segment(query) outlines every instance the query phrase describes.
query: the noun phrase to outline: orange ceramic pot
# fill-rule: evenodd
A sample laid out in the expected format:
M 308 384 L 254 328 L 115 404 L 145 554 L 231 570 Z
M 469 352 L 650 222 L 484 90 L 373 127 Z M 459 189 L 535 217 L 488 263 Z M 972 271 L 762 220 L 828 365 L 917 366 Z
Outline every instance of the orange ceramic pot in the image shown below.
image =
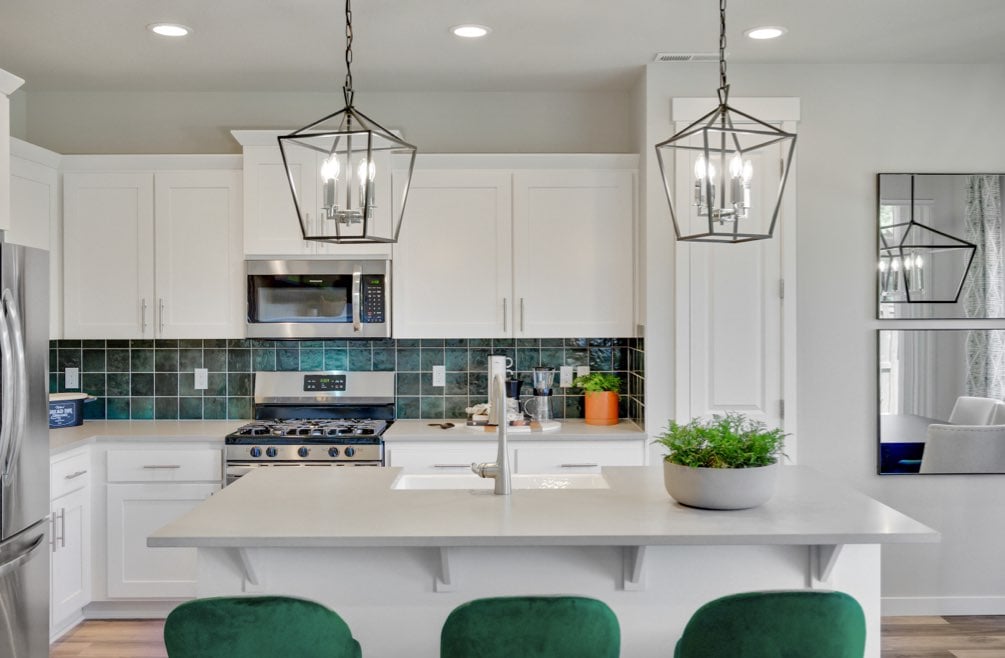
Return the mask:
M 600 392 L 585 392 L 585 423 L 593 425 L 614 425 L 618 423 L 618 393 L 611 391 L 604 391 Z

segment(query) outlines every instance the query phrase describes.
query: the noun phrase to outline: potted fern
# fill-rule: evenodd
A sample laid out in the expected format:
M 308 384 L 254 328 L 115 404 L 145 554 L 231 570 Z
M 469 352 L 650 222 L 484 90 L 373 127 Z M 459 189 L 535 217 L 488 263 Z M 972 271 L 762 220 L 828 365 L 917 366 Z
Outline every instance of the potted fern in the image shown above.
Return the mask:
M 780 459 L 783 455 L 784 434 L 780 428 L 769 428 L 763 423 L 737 413 L 729 413 L 706 419 L 696 418 L 685 424 L 671 422 L 666 431 L 653 442 L 667 447 L 668 453 L 664 458 L 664 482 L 668 494 L 683 505 L 711 509 L 743 509 L 757 506 L 767 501 L 774 493 Z
M 576 378 L 573 383 L 584 391 L 584 415 L 586 424 L 597 425 L 614 425 L 618 423 L 619 415 L 618 410 L 619 392 L 622 380 L 617 376 L 609 373 L 597 372 L 592 372 Z

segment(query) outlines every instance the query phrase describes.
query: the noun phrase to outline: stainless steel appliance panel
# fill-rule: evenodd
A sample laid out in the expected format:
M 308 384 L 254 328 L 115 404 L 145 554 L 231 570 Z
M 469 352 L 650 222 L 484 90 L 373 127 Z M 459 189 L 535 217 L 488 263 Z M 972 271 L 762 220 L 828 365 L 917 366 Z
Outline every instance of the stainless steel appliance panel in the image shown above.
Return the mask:
M 4 243 L 0 255 L 0 389 L 2 393 L 0 400 L 0 541 L 13 537 L 47 516 L 49 511 L 48 370 L 48 298 L 49 294 L 48 253 L 42 250 Z
M 0 543 L 0 639 L 0 658 L 41 658 L 49 655 L 48 631 L 49 617 L 49 567 L 47 557 L 48 521 L 42 520 L 21 533 Z

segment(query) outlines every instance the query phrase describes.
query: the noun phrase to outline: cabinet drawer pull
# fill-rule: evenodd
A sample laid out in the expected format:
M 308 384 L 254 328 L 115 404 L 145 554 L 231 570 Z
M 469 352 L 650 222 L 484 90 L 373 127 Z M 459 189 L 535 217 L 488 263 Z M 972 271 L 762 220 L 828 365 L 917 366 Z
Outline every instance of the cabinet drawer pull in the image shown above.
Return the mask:
M 65 549 L 66 545 L 66 508 L 61 508 L 60 515 L 60 547 Z
M 466 469 L 470 468 L 470 464 L 433 464 L 433 468 L 461 468 Z
M 181 465 L 174 464 L 176 465 L 145 465 L 141 468 L 146 469 L 150 469 L 154 470 L 159 469 L 180 469 Z
M 86 470 L 80 470 L 74 473 L 64 476 L 65 480 L 71 480 L 81 476 L 89 472 L 85 469 Z
M 597 463 L 564 463 L 559 466 L 562 468 L 578 468 L 597 467 L 600 465 Z

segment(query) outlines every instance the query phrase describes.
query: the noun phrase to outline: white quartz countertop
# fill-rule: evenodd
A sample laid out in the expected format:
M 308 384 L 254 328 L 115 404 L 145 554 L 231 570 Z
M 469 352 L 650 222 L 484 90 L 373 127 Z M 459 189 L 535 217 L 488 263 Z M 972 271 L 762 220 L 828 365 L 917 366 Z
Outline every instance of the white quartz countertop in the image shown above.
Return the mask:
M 429 419 L 404 419 L 395 421 L 383 436 L 384 442 L 446 440 L 484 440 L 493 442 L 497 440 L 495 429 L 475 428 L 466 427 L 464 419 L 445 419 L 441 420 Z M 645 431 L 632 421 L 622 419 L 618 424 L 609 426 L 589 425 L 582 419 L 559 420 L 561 428 L 551 431 L 537 431 L 523 432 L 511 430 L 508 434 L 508 439 L 513 441 L 530 440 L 638 440 L 646 437 Z M 440 423 L 453 423 L 453 427 L 446 429 L 440 427 Z
M 237 419 L 225 420 L 85 420 L 82 425 L 71 427 L 49 429 L 50 454 L 54 454 L 96 441 L 135 440 L 140 439 L 180 441 L 219 441 L 222 445 L 224 436 L 249 421 Z
M 806 466 L 782 467 L 778 492 L 768 503 L 750 510 L 712 511 L 688 508 L 674 502 L 664 490 L 661 469 L 652 467 L 615 467 L 602 469 L 611 488 L 591 490 L 514 490 L 510 496 L 496 496 L 489 490 L 392 490 L 399 468 L 259 468 L 203 502 L 187 514 L 156 531 L 148 540 L 149 546 L 242 547 L 561 546 L 590 545 L 714 545 L 888 543 L 938 541 L 938 532 Z

